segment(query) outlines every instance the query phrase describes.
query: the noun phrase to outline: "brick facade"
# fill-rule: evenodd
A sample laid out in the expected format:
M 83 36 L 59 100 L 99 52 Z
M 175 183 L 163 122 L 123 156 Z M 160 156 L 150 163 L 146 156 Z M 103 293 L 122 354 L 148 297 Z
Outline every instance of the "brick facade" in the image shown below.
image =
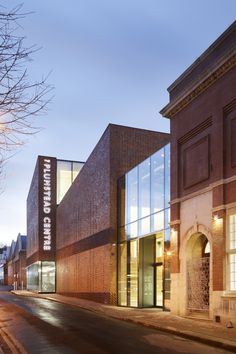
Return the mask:
M 169 134 L 160 133 L 110 124 L 86 162 L 78 176 L 57 209 L 57 292 L 64 294 L 86 298 L 105 303 L 116 304 L 116 290 L 117 276 L 116 272 L 117 264 L 116 258 L 117 254 L 116 246 L 117 238 L 117 182 L 120 177 L 150 155 L 169 142 Z
M 18 234 L 16 242 L 14 241 L 13 240 L 10 249 L 10 251 L 7 258 L 7 262 L 4 268 L 5 268 L 5 284 L 10 286 L 14 286 L 14 288 L 19 289 L 26 288 L 26 254 L 27 236 L 22 235 Z
M 170 118 L 171 126 L 171 221 L 172 229 L 176 230 L 172 240 L 173 261 L 172 268 L 173 289 L 172 294 L 172 308 L 173 312 L 184 314 L 188 313 L 188 298 L 182 293 L 190 291 L 186 282 L 188 269 L 187 260 L 190 250 L 188 246 L 192 236 L 199 234 L 200 228 L 210 244 L 211 249 L 210 258 L 210 278 L 209 313 L 211 317 L 220 309 L 221 297 L 227 289 L 226 262 L 226 210 L 236 204 L 236 146 L 235 142 L 236 130 L 236 22 L 204 52 L 169 88 L 170 102 L 161 112 L 165 117 Z M 183 286 L 181 293 L 179 286 Z

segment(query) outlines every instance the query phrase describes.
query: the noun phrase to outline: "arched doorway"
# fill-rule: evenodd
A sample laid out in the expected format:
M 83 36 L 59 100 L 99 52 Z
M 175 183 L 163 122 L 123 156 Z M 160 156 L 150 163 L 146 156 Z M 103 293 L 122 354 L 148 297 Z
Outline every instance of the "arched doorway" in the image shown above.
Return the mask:
M 208 314 L 209 308 L 209 293 L 210 271 L 210 246 L 209 242 L 207 238 L 204 234 L 198 232 L 191 236 L 188 241 L 186 250 L 187 252 L 187 269 L 187 309 L 189 313 L 204 313 Z

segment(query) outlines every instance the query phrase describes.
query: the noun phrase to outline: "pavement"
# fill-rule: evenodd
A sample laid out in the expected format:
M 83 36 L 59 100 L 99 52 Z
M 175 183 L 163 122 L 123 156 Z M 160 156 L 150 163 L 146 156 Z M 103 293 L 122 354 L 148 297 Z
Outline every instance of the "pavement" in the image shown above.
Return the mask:
M 212 320 L 206 319 L 183 317 L 173 315 L 169 312 L 163 311 L 159 309 L 141 309 L 122 307 L 107 305 L 73 297 L 69 297 L 57 294 L 40 294 L 23 290 L 19 290 L 11 292 L 19 296 L 29 296 L 41 298 L 62 303 L 73 306 L 75 306 L 105 315 L 114 318 L 134 323 L 151 328 L 159 330 L 177 335 L 219 348 L 226 349 L 236 353 L 236 323 L 233 323 L 234 327 L 228 329 L 224 323 L 217 323 Z

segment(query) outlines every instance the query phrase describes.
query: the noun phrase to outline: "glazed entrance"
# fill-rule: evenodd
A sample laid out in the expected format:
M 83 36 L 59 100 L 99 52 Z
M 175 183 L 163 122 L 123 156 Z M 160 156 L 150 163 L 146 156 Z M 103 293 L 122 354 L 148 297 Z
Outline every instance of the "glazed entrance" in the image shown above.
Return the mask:
M 141 239 L 140 240 L 140 270 L 139 303 L 140 307 L 152 307 L 154 306 L 163 307 L 163 255 L 163 241 L 160 235 L 155 235 Z
M 170 204 L 170 146 L 168 144 L 159 150 L 121 177 L 118 182 L 118 297 L 118 304 L 122 306 L 145 307 L 162 307 L 169 308 L 170 290 L 170 282 L 169 261 L 166 253 L 169 249 L 170 241 Z
M 119 245 L 119 254 L 120 266 L 118 270 L 118 304 L 122 306 L 141 307 L 159 307 L 169 309 L 170 291 L 170 278 L 169 261 L 168 257 L 164 252 L 163 232 L 142 238 L 138 240 L 132 241 Z

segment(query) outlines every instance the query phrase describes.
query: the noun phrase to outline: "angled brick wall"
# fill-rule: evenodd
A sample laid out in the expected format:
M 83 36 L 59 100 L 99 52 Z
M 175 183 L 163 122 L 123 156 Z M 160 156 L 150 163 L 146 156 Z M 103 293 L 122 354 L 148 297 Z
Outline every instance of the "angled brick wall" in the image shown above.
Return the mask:
M 169 135 L 145 130 L 113 125 L 109 125 L 79 174 L 59 206 L 57 210 L 57 292 L 86 298 L 105 303 L 116 303 L 116 269 L 117 265 L 116 254 L 117 224 L 117 181 L 119 177 L 156 151 L 161 147 L 169 142 Z

